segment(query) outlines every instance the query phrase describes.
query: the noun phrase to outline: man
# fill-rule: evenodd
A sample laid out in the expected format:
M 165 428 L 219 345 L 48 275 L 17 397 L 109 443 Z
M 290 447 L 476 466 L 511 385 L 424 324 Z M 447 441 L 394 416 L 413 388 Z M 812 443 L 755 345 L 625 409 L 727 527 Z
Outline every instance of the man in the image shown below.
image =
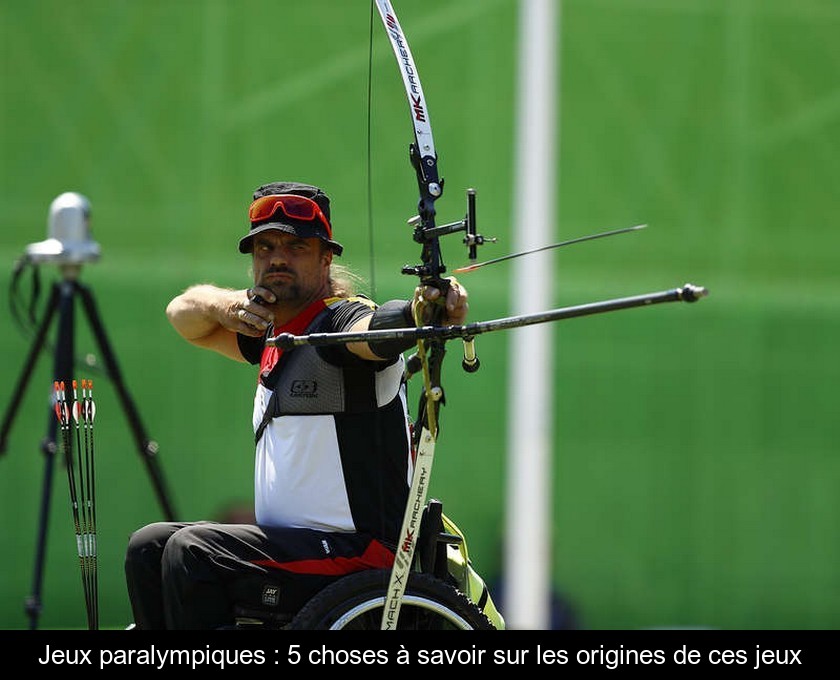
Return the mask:
M 353 295 L 348 283 L 335 275 L 334 259 L 344 248 L 333 239 L 329 199 L 319 187 L 292 182 L 275 182 L 257 188 L 249 210 L 250 230 L 239 242 L 240 253 L 252 253 L 254 285 L 246 290 L 229 290 L 210 285 L 195 285 L 171 300 L 166 316 L 180 335 L 192 344 L 260 367 L 254 402 L 256 524 L 183 523 L 161 522 L 142 527 L 130 537 L 125 564 L 128 591 L 137 629 L 208 629 L 231 625 L 235 606 L 293 611 L 336 577 L 366 568 L 390 568 L 407 500 L 412 468 L 410 429 L 402 353 L 412 345 L 403 341 L 362 342 L 321 347 L 302 346 L 286 352 L 265 342 L 283 331 L 297 334 L 411 327 L 433 305 L 443 305 L 443 324 L 463 324 L 468 311 L 467 292 L 452 278 L 444 300 L 437 288 L 418 289 L 411 301 L 391 301 L 379 306 L 366 298 Z

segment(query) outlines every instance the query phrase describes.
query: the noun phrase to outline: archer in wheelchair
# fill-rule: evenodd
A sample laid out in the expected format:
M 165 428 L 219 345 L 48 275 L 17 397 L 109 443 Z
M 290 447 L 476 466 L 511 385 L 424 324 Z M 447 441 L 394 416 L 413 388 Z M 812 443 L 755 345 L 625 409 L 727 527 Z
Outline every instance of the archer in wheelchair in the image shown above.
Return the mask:
M 239 240 L 239 252 L 252 257 L 253 286 L 237 291 L 206 284 L 191 286 L 168 303 L 167 317 L 177 332 L 191 344 L 258 367 L 253 413 L 255 440 L 255 523 L 159 522 L 138 529 L 130 538 L 124 566 L 136 629 L 210 629 L 261 626 L 284 628 L 379 628 L 403 522 L 407 514 L 419 439 L 407 407 L 407 371 L 403 353 L 417 344 L 415 340 L 387 339 L 282 349 L 270 340 L 281 333 L 330 334 L 404 328 L 426 324 L 463 324 L 468 312 L 467 291 L 453 279 L 440 279 L 420 285 L 411 300 L 393 300 L 380 305 L 353 290 L 358 279 L 333 261 L 344 249 L 333 237 L 329 198 L 319 187 L 295 182 L 275 182 L 258 187 L 249 206 L 249 231 Z M 505 624 L 469 560 L 464 536 L 435 500 L 426 504 L 401 601 L 399 627 L 471 629 L 500 628 Z

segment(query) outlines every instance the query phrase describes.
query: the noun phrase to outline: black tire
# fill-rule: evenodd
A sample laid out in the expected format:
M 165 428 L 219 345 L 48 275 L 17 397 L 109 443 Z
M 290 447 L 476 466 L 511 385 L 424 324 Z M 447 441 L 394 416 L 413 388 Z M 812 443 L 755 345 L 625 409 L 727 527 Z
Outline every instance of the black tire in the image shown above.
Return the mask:
M 390 570 L 364 570 L 345 577 L 316 594 L 301 610 L 286 627 L 290 630 L 380 630 L 385 596 L 390 577 Z M 397 630 L 495 630 L 489 619 L 476 605 L 457 589 L 428 574 L 411 572 L 399 610 Z

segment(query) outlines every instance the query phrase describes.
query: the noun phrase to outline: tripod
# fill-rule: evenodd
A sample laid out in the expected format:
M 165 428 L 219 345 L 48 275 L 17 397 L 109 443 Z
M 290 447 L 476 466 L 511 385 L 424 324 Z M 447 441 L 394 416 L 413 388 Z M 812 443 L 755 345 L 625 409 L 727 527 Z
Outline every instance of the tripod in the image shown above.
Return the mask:
M 80 265 L 63 265 L 62 270 L 63 279 L 53 283 L 46 309 L 13 394 L 13 400 L 5 415 L 0 432 L 0 454 L 5 452 L 10 429 L 54 316 L 58 312 L 58 326 L 54 357 L 54 379 L 71 385 L 74 359 L 74 309 L 76 296 L 80 297 L 93 333 L 103 356 L 108 376 L 113 382 L 132 431 L 137 446 L 153 482 L 154 488 L 167 520 L 173 520 L 176 515 L 170 502 L 157 457 L 158 445 L 147 437 L 133 401 L 126 388 L 91 291 L 78 280 Z M 46 458 L 42 488 L 38 536 L 33 577 L 32 594 L 27 597 L 25 606 L 31 629 L 36 629 L 42 607 L 41 594 L 54 461 L 57 450 L 57 419 L 50 408 L 46 435 L 41 444 L 41 449 Z

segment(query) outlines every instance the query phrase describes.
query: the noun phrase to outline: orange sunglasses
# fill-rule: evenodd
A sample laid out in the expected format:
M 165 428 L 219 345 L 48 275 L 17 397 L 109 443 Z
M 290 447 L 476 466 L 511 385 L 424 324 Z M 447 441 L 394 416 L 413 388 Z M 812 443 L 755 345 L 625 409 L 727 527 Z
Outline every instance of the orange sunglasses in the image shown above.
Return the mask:
M 325 227 L 329 239 L 332 239 L 331 225 L 319 206 L 314 200 L 302 196 L 289 194 L 273 195 L 261 197 L 253 201 L 249 208 L 249 218 L 252 223 L 262 222 L 271 219 L 276 213 L 278 209 L 286 216 L 292 219 L 307 221 L 319 220 Z

